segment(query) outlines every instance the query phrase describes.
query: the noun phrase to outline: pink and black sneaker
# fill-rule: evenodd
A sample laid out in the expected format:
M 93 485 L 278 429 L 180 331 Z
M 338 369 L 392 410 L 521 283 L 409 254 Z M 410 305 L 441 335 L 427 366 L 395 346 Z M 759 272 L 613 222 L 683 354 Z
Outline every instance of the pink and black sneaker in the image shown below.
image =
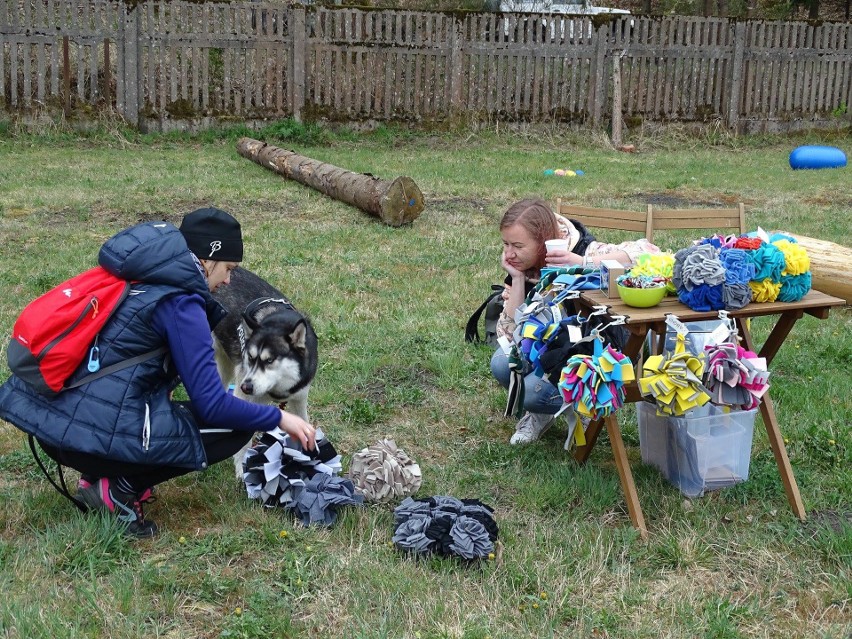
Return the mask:
M 84 504 L 94 510 L 103 510 L 114 514 L 122 523 L 126 524 L 125 534 L 137 538 L 149 538 L 157 535 L 157 526 L 153 521 L 145 520 L 142 507 L 142 503 L 151 499 L 152 491 L 148 489 L 139 495 L 124 492 L 115 487 L 108 478 L 101 478 L 92 482 L 87 479 L 81 479 L 78 485 L 78 491 L 77 495 Z

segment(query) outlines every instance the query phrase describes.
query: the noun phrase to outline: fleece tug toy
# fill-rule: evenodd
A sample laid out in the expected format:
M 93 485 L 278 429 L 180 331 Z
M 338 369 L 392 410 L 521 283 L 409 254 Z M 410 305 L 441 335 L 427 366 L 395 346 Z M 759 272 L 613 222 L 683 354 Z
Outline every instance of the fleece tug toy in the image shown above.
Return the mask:
M 769 388 L 766 360 L 732 342 L 728 342 L 713 346 L 706 346 L 705 351 L 707 365 L 704 377 L 704 384 L 714 405 L 729 406 L 744 410 L 750 410 L 758 406 L 762 397 Z
M 337 476 L 341 470 L 341 458 L 320 429 L 316 430 L 316 448 L 312 451 L 305 451 L 299 442 L 280 430 L 276 429 L 262 434 L 254 447 L 247 450 L 243 465 L 243 478 L 249 498 L 260 500 L 266 507 L 282 507 L 291 511 L 306 525 L 315 524 L 330 526 L 337 519 L 336 507 L 343 505 L 360 505 L 364 498 L 354 493 L 354 487 L 351 481 Z
M 354 483 L 356 492 L 364 497 L 366 501 L 382 503 L 414 494 L 420 488 L 422 481 L 421 469 L 393 440 L 385 439 L 375 444 L 363 449 L 354 455 L 350 464 L 349 477 Z
M 574 444 L 581 447 L 586 443 L 583 429 L 581 425 L 581 415 L 592 420 L 608 416 L 623 405 L 625 392 L 623 384 L 634 380 L 633 366 L 630 358 L 609 346 L 604 347 L 600 339 L 595 338 L 593 355 L 578 354 L 569 358 L 562 372 L 558 387 L 566 404 L 573 408 L 577 416 L 573 429 Z M 570 447 L 571 435 L 566 442 L 566 448 Z
M 407 497 L 394 511 L 396 526 L 392 540 L 398 549 L 421 555 L 436 554 L 449 557 L 455 556 L 470 560 L 487 558 L 494 550 L 498 534 L 498 526 L 494 520 L 492 508 L 475 499 L 460 500 L 450 496 L 434 496 L 426 499 L 416 500 Z
M 710 396 L 702 384 L 702 380 L 705 366 L 703 356 L 698 357 L 685 350 L 685 334 L 678 333 L 674 352 L 669 355 L 658 355 L 650 356 L 643 365 L 644 376 L 638 380 L 641 395 L 655 399 L 658 415 L 680 416 L 688 411 L 704 405 L 710 401 Z

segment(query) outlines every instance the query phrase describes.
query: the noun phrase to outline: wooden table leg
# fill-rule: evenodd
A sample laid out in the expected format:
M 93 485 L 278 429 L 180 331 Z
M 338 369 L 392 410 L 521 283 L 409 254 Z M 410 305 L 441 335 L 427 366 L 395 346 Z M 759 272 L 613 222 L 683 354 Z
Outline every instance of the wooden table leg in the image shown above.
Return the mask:
M 760 406 L 760 410 L 767 433 L 770 445 L 774 455 L 789 503 L 795 515 L 801 520 L 806 520 L 806 513 L 799 490 L 787 453 L 777 420 L 771 398 L 768 392 L 763 396 Z M 744 321 L 737 320 L 739 330 L 747 349 L 755 351 L 751 335 Z M 785 335 L 793 327 L 788 321 Z
M 603 419 L 598 419 L 590 422 L 584 433 L 585 435 L 586 444 L 582 446 L 576 446 L 574 453 L 575 460 L 579 463 L 585 463 L 590 455 L 595 445 L 603 425 Z
M 623 492 L 625 497 L 630 518 L 635 528 L 637 528 L 643 540 L 647 540 L 648 534 L 634 481 L 616 417 L 611 415 L 603 419 L 606 425 Z
M 767 365 L 770 364 L 795 324 L 803 315 L 802 311 L 795 312 L 786 312 L 781 315 L 758 353 L 760 357 L 766 358 Z M 737 320 L 742 335 L 742 326 L 746 326 L 746 321 Z M 757 353 L 750 345 L 749 349 Z

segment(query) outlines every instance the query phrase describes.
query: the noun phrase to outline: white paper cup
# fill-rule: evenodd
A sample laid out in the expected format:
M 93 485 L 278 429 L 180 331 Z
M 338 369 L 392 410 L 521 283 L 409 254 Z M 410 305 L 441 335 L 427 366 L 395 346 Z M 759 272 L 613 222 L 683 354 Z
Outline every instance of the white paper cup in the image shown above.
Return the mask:
M 546 248 L 546 252 L 549 253 L 555 250 L 568 251 L 569 240 L 565 239 L 553 239 L 545 241 Z

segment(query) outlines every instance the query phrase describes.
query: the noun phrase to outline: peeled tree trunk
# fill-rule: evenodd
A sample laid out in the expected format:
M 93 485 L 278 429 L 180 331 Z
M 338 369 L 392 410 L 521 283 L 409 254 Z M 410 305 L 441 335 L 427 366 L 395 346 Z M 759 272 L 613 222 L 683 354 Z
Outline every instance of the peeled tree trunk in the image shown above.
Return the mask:
M 812 279 L 812 288 L 833 296 L 844 299 L 847 304 L 852 304 L 852 285 L 849 278 L 849 268 L 852 263 L 852 249 L 832 242 L 803 236 L 785 231 L 779 231 L 792 237 L 807 251 L 810 262 L 810 268 Z
M 354 206 L 369 214 L 379 218 L 386 224 L 397 227 L 411 222 L 419 216 L 425 206 L 421 191 L 410 177 L 398 177 L 392 181 L 382 180 L 371 175 L 353 172 L 279 148 L 251 138 L 241 138 L 236 145 L 239 154 L 285 177 L 311 187 L 330 197 Z

